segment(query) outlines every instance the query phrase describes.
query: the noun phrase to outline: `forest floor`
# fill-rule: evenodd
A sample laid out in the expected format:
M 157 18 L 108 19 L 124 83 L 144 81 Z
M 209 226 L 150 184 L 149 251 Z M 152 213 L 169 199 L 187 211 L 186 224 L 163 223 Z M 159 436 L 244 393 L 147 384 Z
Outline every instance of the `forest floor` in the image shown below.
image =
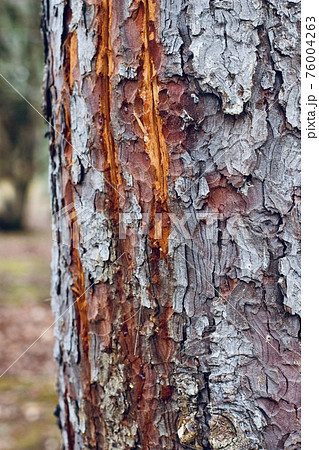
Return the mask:
M 41 231 L 34 233 L 0 233 L 0 376 L 53 322 L 50 306 L 50 274 L 51 234 Z M 54 339 L 52 326 L 0 379 L 0 450 L 55 450 L 60 448 L 60 433 L 56 424 L 57 418 L 53 415 L 57 402 L 55 390 L 55 380 L 56 370 L 53 354 Z

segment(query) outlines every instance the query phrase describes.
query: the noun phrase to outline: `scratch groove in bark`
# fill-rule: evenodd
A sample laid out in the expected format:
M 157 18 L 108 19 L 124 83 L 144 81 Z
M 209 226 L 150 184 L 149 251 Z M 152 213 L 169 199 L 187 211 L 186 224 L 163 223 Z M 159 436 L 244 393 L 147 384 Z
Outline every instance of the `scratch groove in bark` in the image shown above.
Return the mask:
M 71 291 L 73 292 L 73 298 L 71 307 L 74 307 L 75 313 L 75 322 L 81 347 L 80 354 L 84 359 L 84 364 L 81 364 L 81 381 L 83 392 L 88 402 L 84 409 L 88 415 L 92 415 L 92 424 L 89 428 L 87 434 L 87 440 L 93 447 L 96 443 L 96 429 L 99 429 L 99 419 L 98 409 L 94 387 L 90 384 L 91 374 L 90 351 L 90 326 L 88 316 L 88 307 L 85 283 L 85 276 L 79 252 L 80 248 L 80 232 L 75 205 L 74 190 L 74 184 L 72 178 L 72 162 L 77 149 L 71 146 L 72 140 L 70 101 L 74 85 L 74 76 L 78 68 L 79 61 L 78 59 L 77 36 L 74 31 L 65 41 L 64 46 L 65 55 L 64 78 L 64 86 L 62 92 L 64 119 L 65 117 L 65 126 L 64 133 L 65 137 L 64 146 L 64 153 L 66 165 L 62 167 L 63 193 L 63 198 L 64 204 L 67 208 L 66 217 L 68 224 L 70 240 L 70 251 L 71 261 L 69 268 L 72 279 Z M 69 377 L 68 367 L 65 374 L 65 387 L 66 425 L 69 442 L 69 448 L 77 448 L 79 444 L 75 442 L 75 433 L 72 423 L 70 412 L 72 394 L 77 388 L 71 381 Z
M 119 173 L 118 158 L 118 151 L 115 143 L 111 126 L 111 110 L 112 88 L 110 79 L 112 75 L 114 66 L 113 59 L 113 52 L 111 42 L 112 6 L 112 0 L 102 0 L 97 17 L 99 24 L 97 33 L 98 35 L 98 42 L 96 58 L 96 74 L 98 78 L 101 77 L 102 85 L 99 102 L 100 101 L 102 126 L 103 131 L 101 140 L 103 140 L 102 151 L 105 155 L 106 165 L 106 172 L 108 175 L 108 180 L 114 192 L 109 192 L 114 201 L 112 208 L 118 212 L 118 194 L 117 190 L 121 184 L 121 178 Z
M 77 36 L 76 32 L 73 32 L 70 37 L 69 51 L 70 59 L 69 81 L 69 83 L 71 91 L 73 90 L 74 82 L 74 72 L 78 63 L 78 47 Z
M 142 39 L 143 53 L 142 57 L 143 65 L 143 82 L 141 96 L 143 99 L 143 124 L 146 129 L 145 141 L 145 145 L 156 173 L 155 192 L 155 196 L 162 205 L 166 205 L 168 201 L 167 176 L 169 169 L 169 163 L 165 140 L 162 131 L 162 122 L 158 112 L 159 96 L 158 98 L 159 89 L 155 63 L 152 54 L 152 48 L 155 44 L 155 3 L 151 0 L 143 0 L 144 10 Z
M 87 364 L 88 369 L 90 369 L 89 352 L 89 333 L 88 310 L 87 299 L 85 293 L 85 283 L 83 270 L 77 246 L 73 246 L 71 253 L 71 257 L 72 261 L 70 266 L 70 270 L 73 278 L 73 285 L 72 290 L 75 295 L 74 299 L 75 303 L 75 307 L 77 314 L 77 324 L 79 335 L 81 338 L 84 356 Z M 78 242 L 79 240 L 79 232 L 77 223 L 74 215 L 71 216 L 70 222 L 70 226 L 72 229 L 72 239 Z
M 83 270 L 78 248 L 80 243 L 79 234 L 79 230 L 74 203 L 74 196 L 71 178 L 72 154 L 74 150 L 71 145 L 72 139 L 70 114 L 69 105 L 69 96 L 71 95 L 74 83 L 73 74 L 78 61 L 77 54 L 77 39 L 76 34 L 74 31 L 65 42 L 64 47 L 65 54 L 64 87 L 63 94 L 64 104 L 65 126 L 64 134 L 66 139 L 64 153 L 66 158 L 67 166 L 63 169 L 65 190 L 63 196 L 66 206 L 72 205 L 72 208 L 68 207 L 67 212 L 71 242 L 71 260 L 70 271 L 72 276 L 73 282 L 72 290 L 74 294 L 74 306 L 77 316 L 76 321 L 79 334 L 82 344 L 83 352 L 89 375 L 90 373 L 89 350 L 89 330 L 87 301 L 85 293 L 85 283 Z
M 160 245 L 156 245 L 156 233 L 154 219 L 154 212 L 163 213 L 167 211 L 169 200 L 168 196 L 167 179 L 169 171 L 169 159 L 165 139 L 163 133 L 163 124 L 158 110 L 160 89 L 154 60 L 158 51 L 155 39 L 156 27 L 155 29 L 156 13 L 156 3 L 151 0 L 143 0 L 141 3 L 141 9 L 143 16 L 143 23 L 141 33 L 141 37 L 142 53 L 141 58 L 143 65 L 143 78 L 140 95 L 143 100 L 143 124 L 137 116 L 136 116 L 144 134 L 144 144 L 155 172 L 154 195 L 153 213 L 150 222 L 150 234 L 151 239 L 155 239 L 155 244 L 151 243 L 152 247 L 158 246 L 160 251 L 160 256 L 164 256 L 167 254 L 168 246 L 169 227 L 165 226 L 162 228 L 163 232 L 161 237 L 158 241 Z

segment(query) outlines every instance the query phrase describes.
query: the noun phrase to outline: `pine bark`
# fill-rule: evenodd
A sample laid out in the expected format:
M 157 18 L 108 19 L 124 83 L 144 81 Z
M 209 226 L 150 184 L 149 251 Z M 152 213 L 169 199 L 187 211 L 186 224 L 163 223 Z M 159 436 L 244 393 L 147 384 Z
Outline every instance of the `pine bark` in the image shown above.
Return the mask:
M 42 0 L 46 67 L 45 76 L 45 111 L 50 124 L 50 176 L 53 220 L 52 305 L 56 321 L 55 357 L 58 365 L 59 420 L 65 449 L 290 449 L 300 449 L 300 256 L 299 214 L 300 196 L 300 139 L 299 82 L 300 70 L 299 1 L 227 0 Z

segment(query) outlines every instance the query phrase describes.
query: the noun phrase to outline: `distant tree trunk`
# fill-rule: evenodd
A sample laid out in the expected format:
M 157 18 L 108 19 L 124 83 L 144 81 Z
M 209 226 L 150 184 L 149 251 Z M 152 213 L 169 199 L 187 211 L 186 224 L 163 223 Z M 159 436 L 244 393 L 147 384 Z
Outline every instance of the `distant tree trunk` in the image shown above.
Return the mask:
M 299 275 L 300 126 L 299 121 L 299 1 L 278 0 L 244 0 L 232 2 L 225 0 L 115 0 L 43 0 L 43 25 L 46 61 L 46 114 L 51 124 L 50 169 L 54 236 L 52 302 L 56 323 L 56 358 L 58 365 L 59 416 L 65 449 L 299 449 L 300 392 L 299 387 L 300 336 Z
M 43 123 L 27 102 L 20 95 L 28 97 L 29 101 L 38 108 L 41 100 L 39 89 L 42 75 L 41 58 L 42 45 L 39 41 L 39 0 L 26 0 L 22 2 L 13 2 L 9 0 L 3 0 L 0 4 L 0 64 L 1 68 L 0 85 L 0 207 L 0 230 L 23 229 L 26 225 L 26 221 L 28 189 L 34 176 L 40 172 L 39 161 L 40 138 L 43 134 Z

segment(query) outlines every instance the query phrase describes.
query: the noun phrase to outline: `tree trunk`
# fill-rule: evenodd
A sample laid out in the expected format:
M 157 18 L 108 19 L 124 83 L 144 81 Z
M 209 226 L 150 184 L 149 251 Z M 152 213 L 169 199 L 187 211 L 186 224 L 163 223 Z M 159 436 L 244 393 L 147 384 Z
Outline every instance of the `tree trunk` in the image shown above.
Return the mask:
M 46 60 L 45 109 L 51 125 L 50 166 L 53 220 L 52 304 L 56 322 L 56 359 L 58 363 L 59 418 L 65 449 L 299 449 L 300 392 L 299 387 L 300 336 L 299 267 L 300 134 L 299 113 L 299 2 L 295 0 L 240 0 L 175 0 L 43 0 L 43 26 Z

